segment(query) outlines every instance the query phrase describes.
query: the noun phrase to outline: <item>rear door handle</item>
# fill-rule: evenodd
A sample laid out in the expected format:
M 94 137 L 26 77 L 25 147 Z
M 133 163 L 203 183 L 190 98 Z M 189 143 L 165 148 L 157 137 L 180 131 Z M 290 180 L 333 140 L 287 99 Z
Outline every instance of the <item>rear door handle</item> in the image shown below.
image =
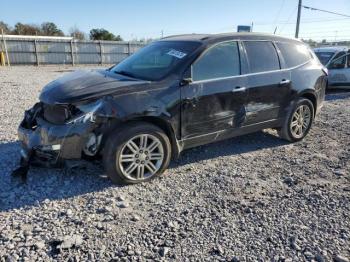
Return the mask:
M 231 91 L 234 92 L 242 92 L 246 91 L 246 87 L 237 86 Z
M 196 107 L 196 104 L 198 100 L 197 98 L 187 98 L 189 97 L 183 99 L 183 103 L 186 104 L 193 106 L 191 107 Z
M 284 79 L 280 81 L 279 84 L 280 86 L 287 85 L 291 83 L 291 80 L 287 79 Z
M 184 98 L 183 101 L 185 103 L 192 103 L 196 100 L 193 98 Z

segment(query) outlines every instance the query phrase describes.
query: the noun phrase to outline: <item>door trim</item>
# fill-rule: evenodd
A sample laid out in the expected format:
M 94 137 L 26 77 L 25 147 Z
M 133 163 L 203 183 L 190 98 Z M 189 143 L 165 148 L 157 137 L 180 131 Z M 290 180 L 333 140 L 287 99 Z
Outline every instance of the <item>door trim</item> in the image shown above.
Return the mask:
M 239 127 L 231 129 L 226 129 L 210 133 L 200 135 L 184 139 L 178 141 L 183 145 L 183 149 L 186 149 L 198 146 L 203 145 L 222 140 L 238 136 L 255 132 L 263 129 L 270 128 L 278 127 L 282 126 L 283 122 L 284 122 L 284 118 L 280 118 L 278 119 L 274 119 L 254 124 Z

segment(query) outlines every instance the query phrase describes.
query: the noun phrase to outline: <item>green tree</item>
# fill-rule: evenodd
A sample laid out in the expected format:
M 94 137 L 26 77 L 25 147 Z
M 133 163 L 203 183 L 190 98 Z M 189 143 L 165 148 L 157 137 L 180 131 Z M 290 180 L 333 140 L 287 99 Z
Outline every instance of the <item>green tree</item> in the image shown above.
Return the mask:
M 79 30 L 76 26 L 74 27 L 72 27 L 69 32 L 70 32 L 70 36 L 76 38 L 74 39 L 84 40 L 86 39 L 86 35 L 83 31 Z
M 90 30 L 90 39 L 93 40 L 104 40 L 119 41 L 123 41 L 120 35 L 115 36 L 114 34 L 102 28 L 100 29 L 94 29 Z
M 0 21 L 0 34 L 1 32 L 1 28 L 4 32 L 4 34 L 10 34 L 12 30 L 11 29 L 9 25 L 2 21 Z
M 311 39 L 306 40 L 308 39 L 302 39 L 303 42 L 306 43 L 311 47 L 316 47 L 317 46 L 317 42 Z
M 55 23 L 51 22 L 43 22 L 41 26 L 41 34 L 45 36 L 64 36 L 64 33 L 59 29 Z
M 123 41 L 122 37 L 119 35 L 115 36 L 115 39 L 113 40 L 118 41 Z
M 39 29 L 41 28 L 36 25 L 33 25 L 18 23 L 17 22 L 13 31 L 14 34 L 19 35 L 39 35 L 41 30 Z

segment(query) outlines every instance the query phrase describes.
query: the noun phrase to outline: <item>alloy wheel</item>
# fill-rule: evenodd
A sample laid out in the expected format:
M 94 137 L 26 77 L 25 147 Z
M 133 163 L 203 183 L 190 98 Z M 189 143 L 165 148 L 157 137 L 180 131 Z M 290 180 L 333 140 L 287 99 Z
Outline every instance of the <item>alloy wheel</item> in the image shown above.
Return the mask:
M 161 167 L 164 159 L 164 149 L 162 144 L 160 140 L 156 136 L 148 134 L 142 134 L 134 137 L 128 140 L 124 145 L 119 156 L 117 165 L 119 165 L 120 169 L 125 177 L 131 180 L 143 180 L 152 176 L 156 174 Z
M 292 134 L 295 138 L 302 138 L 305 134 L 310 126 L 311 122 L 311 111 L 309 107 L 305 105 L 300 105 L 295 111 L 292 117 L 292 120 L 290 124 L 290 130 Z

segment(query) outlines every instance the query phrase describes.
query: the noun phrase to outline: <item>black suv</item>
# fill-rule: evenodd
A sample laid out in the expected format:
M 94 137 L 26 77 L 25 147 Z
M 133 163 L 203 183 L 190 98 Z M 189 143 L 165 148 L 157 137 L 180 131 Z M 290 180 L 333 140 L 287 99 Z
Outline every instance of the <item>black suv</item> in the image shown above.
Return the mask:
M 167 167 L 172 156 L 176 156 L 185 149 L 267 128 L 276 128 L 283 139 L 293 142 L 303 139 L 309 131 L 315 116 L 323 103 L 327 78 L 326 71 L 310 48 L 298 40 L 263 34 L 243 33 L 204 35 L 194 34 L 168 37 L 152 43 L 118 64 L 106 70 L 77 71 L 66 75 L 48 84 L 43 90 L 40 96 L 40 101 L 27 111 L 19 129 L 19 138 L 22 142 L 21 158 L 22 172 L 33 162 L 53 164 L 69 159 L 78 159 L 85 155 L 90 157 L 102 155 L 105 169 L 112 181 L 118 183 L 135 183 L 148 180 L 162 173 Z

